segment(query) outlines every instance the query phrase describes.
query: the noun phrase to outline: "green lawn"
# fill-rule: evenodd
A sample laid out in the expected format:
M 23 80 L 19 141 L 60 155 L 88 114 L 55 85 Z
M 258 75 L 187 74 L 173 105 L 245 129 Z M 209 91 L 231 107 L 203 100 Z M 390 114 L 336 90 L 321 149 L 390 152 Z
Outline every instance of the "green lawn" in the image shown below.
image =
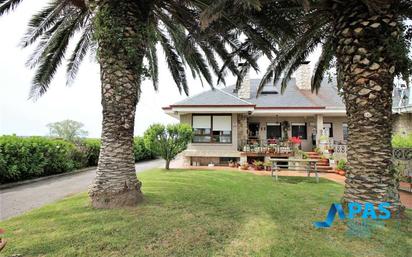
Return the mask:
M 77 195 L 18 217 L 0 223 L 0 227 L 7 230 L 8 245 L 0 255 L 7 256 L 18 254 L 25 256 L 186 256 L 190 257 L 207 256 L 325 256 L 329 257 L 360 256 L 408 256 L 412 250 L 412 227 L 410 219 L 389 222 L 385 227 L 378 228 L 369 239 L 349 236 L 344 221 L 335 220 L 334 227 L 327 229 L 314 229 L 312 222 L 324 219 L 331 203 L 338 201 L 343 190 L 341 185 L 322 179 L 319 184 L 314 183 L 314 179 L 294 177 L 282 178 L 276 183 L 268 177 L 236 172 L 208 171 L 170 171 L 156 170 L 143 173 L 139 176 L 143 183 L 145 202 L 136 208 L 117 210 L 95 210 L 89 207 L 88 199 L 86 194 Z

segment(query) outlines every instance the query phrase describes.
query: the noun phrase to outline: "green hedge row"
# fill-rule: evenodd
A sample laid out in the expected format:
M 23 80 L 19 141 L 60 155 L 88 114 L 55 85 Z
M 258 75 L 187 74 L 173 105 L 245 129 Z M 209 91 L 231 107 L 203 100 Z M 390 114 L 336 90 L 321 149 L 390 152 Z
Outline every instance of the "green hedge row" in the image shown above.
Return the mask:
M 85 167 L 96 166 L 98 161 L 100 146 L 100 140 L 96 139 L 86 139 L 76 144 L 62 140 L 43 137 L 26 137 L 26 138 L 14 136 L 0 136 L 0 183 L 6 183 L 55 174 L 62 173 Z M 139 137 L 135 137 L 134 153 L 136 161 L 146 160 L 154 158 L 154 155 L 144 147 L 143 139 Z

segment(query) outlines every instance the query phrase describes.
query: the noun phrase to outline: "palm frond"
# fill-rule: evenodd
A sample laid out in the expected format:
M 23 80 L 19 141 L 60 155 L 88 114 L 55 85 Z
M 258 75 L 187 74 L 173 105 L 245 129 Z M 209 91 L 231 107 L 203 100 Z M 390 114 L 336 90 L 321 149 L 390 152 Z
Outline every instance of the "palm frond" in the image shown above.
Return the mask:
M 50 38 L 47 42 L 47 45 L 44 49 L 41 55 L 33 80 L 33 84 L 30 93 L 30 98 L 36 99 L 42 95 L 47 91 L 49 85 L 57 70 L 64 58 L 65 53 L 69 43 L 69 41 L 76 31 L 81 28 L 84 19 L 87 12 L 78 11 L 78 15 L 73 15 L 66 19 Z
M 297 68 L 300 63 L 296 60 L 304 61 L 304 59 L 297 56 L 302 56 L 310 49 L 312 52 L 314 48 L 314 44 L 320 43 L 322 38 L 326 37 L 331 32 L 323 28 L 330 22 L 327 20 L 320 20 L 319 22 L 310 27 L 302 34 L 299 37 L 296 41 L 289 42 L 283 46 L 277 57 L 273 61 L 266 72 L 264 76 L 264 80 L 261 81 L 258 87 L 257 94 L 260 94 L 263 89 L 264 85 L 268 82 L 268 78 L 273 78 L 273 84 L 275 84 L 285 70 L 291 75 L 291 68 L 293 71 L 293 67 Z M 282 83 L 283 87 L 287 83 Z M 290 63 L 297 62 L 294 64 Z
M 66 85 L 68 86 L 72 84 L 75 79 L 78 72 L 79 67 L 87 53 L 90 48 L 90 46 L 92 39 L 92 26 L 90 25 L 86 25 L 84 30 L 71 56 L 68 61 L 66 72 L 67 73 L 66 77 L 67 77 Z
M 14 10 L 23 0 L 1 0 L 0 3 L 0 16 L 6 13 Z
M 40 36 L 52 26 L 60 22 L 64 19 L 63 15 L 70 15 L 70 13 L 63 14 L 63 10 L 68 7 L 69 0 L 58 1 L 60 0 L 54 0 L 45 8 L 31 18 L 28 25 L 28 29 L 24 37 L 21 41 L 21 45 L 25 48 L 37 40 L 39 36 Z
M 331 60 L 332 60 L 334 56 L 334 52 L 333 43 L 331 38 L 327 38 L 329 39 L 323 44 L 322 48 L 322 52 L 315 66 L 314 71 L 314 75 L 312 76 L 311 87 L 312 92 L 315 91 L 318 93 L 322 81 L 325 73 L 330 67 Z
M 396 13 L 402 17 L 402 16 L 407 19 L 412 19 L 412 2 L 408 0 L 401 0 L 399 4 L 396 5 Z
M 149 69 L 154 89 L 156 92 L 158 89 L 158 59 L 157 55 L 156 42 L 150 41 L 149 42 L 148 48 L 147 50 L 146 57 L 149 63 Z
M 40 60 L 42 54 L 50 39 L 58 29 L 60 29 L 63 23 L 69 17 L 73 15 L 75 16 L 79 14 L 76 10 L 72 9 L 68 14 L 67 12 L 67 16 L 61 16 L 54 22 L 53 26 L 52 26 L 45 31 L 43 31 L 40 38 L 36 38 L 36 40 L 32 43 L 35 43 L 35 41 L 38 41 L 38 44 L 33 52 L 26 62 L 26 66 L 27 66 L 32 69 L 33 68 L 37 65 Z M 21 42 L 21 46 L 25 47 L 24 42 Z
M 211 23 L 215 21 L 224 15 L 224 10 L 228 9 L 233 8 L 244 10 L 260 10 L 262 6 L 260 0 L 235 0 L 237 1 L 229 0 L 215 0 L 208 3 L 204 3 L 198 0 L 194 2 L 200 3 L 206 5 L 206 7 L 203 11 L 200 17 L 200 21 L 202 28 L 208 27 Z
M 169 69 L 171 73 L 177 87 L 181 94 L 182 90 L 188 95 L 188 88 L 186 79 L 185 70 L 181 59 L 177 53 L 176 49 L 175 48 L 167 37 L 163 32 L 159 30 L 158 33 L 160 38 L 160 42 L 166 56 L 166 61 L 168 64 Z

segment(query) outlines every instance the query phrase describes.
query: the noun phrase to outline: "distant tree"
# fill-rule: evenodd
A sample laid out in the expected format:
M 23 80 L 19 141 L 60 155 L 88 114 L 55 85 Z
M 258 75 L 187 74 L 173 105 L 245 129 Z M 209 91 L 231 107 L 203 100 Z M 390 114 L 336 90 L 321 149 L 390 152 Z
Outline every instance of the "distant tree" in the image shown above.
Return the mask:
M 59 137 L 72 142 L 82 137 L 84 137 L 88 135 L 87 131 L 83 129 L 84 125 L 80 122 L 79 122 L 72 120 L 63 120 L 63 121 L 46 124 L 49 129 L 49 135 L 53 137 Z
M 191 127 L 187 124 L 176 124 L 165 126 L 161 124 L 152 124 L 144 134 L 144 141 L 147 148 L 157 155 L 161 157 L 166 161 L 165 168 L 169 170 L 170 163 L 178 154 L 186 149 L 189 142 L 191 141 L 193 133 Z

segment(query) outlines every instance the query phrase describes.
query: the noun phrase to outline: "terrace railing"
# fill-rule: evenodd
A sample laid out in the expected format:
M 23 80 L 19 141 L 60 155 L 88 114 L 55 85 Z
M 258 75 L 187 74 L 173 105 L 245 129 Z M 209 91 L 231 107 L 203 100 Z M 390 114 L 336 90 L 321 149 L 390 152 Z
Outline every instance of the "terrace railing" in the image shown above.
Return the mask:
M 392 156 L 393 158 L 394 167 L 397 172 L 400 182 L 400 188 L 405 190 L 412 191 L 412 148 L 395 148 L 394 147 Z
M 259 139 L 249 139 L 247 140 L 241 140 L 240 144 L 239 145 L 239 151 L 245 152 L 247 153 L 251 152 L 252 153 L 266 153 L 270 152 L 277 153 L 288 153 L 292 151 L 292 144 L 289 142 L 281 142 L 278 140 L 269 139 L 265 140 Z

